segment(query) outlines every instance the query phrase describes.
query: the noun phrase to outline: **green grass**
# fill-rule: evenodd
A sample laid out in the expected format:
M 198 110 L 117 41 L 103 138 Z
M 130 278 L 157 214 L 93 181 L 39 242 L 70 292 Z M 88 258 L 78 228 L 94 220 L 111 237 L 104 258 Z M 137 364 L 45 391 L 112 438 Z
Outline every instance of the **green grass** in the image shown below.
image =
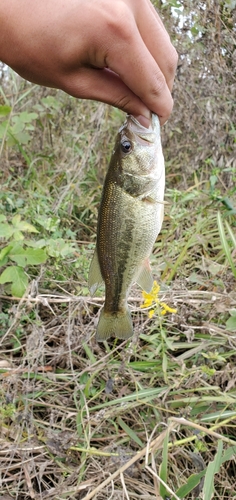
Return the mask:
M 235 267 L 235 192 L 227 190 L 221 182 L 219 171 L 210 172 L 211 164 L 203 161 L 197 173 L 190 172 L 186 183 L 177 173 L 173 175 L 175 163 L 167 162 L 166 208 L 163 229 L 156 242 L 152 258 L 154 275 L 161 287 L 159 299 L 178 311 L 159 318 L 158 313 L 149 319 L 148 310 L 139 308 L 143 301 L 139 288 L 133 286 L 130 303 L 136 333 L 130 342 L 112 342 L 97 344 L 95 338 L 96 323 L 105 292 L 101 289 L 96 297 L 90 297 L 87 285 L 88 270 L 95 242 L 97 213 L 103 179 L 113 146 L 115 134 L 123 119 L 122 113 L 97 103 L 79 102 L 59 92 L 36 88 L 11 75 L 8 89 L 2 91 L 1 105 L 12 107 L 11 115 L 7 115 L 7 127 L 1 148 L 1 172 L 0 215 L 4 215 L 9 225 L 16 215 L 36 228 L 39 233 L 22 234 L 22 245 L 37 245 L 40 240 L 46 241 L 47 260 L 39 265 L 28 265 L 24 268 L 29 280 L 24 297 L 13 297 L 8 284 L 1 284 L 0 339 L 1 350 L 0 367 L 0 419 L 1 495 L 20 500 L 49 498 L 53 499 L 164 498 L 201 498 L 219 498 L 232 500 L 235 496 L 236 408 L 235 370 L 236 346 L 234 322 L 228 323 L 236 310 Z M 23 139 L 13 140 L 6 131 L 15 124 L 14 117 L 23 121 Z M 37 117 L 27 122 L 25 112 L 35 112 Z M 6 247 L 6 239 L 0 238 L 1 249 Z

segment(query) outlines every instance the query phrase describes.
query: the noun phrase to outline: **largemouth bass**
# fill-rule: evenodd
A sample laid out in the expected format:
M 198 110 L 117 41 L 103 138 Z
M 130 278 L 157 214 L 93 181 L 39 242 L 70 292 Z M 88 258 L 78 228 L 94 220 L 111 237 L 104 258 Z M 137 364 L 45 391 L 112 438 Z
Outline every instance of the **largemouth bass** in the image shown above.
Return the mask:
M 101 311 L 97 329 L 97 341 L 107 340 L 111 335 L 125 340 L 133 335 L 133 329 L 131 315 L 127 304 L 127 300 L 131 286 L 136 281 L 147 293 L 152 289 L 153 281 L 149 261 L 153 246 L 162 225 L 164 209 L 165 168 L 162 151 L 159 118 L 152 113 L 152 123 L 148 129 L 143 126 L 132 116 L 128 115 L 124 124 L 119 130 L 104 185 L 98 219 L 97 240 L 96 248 L 90 267 L 88 284 L 92 295 L 103 281 L 105 282 L 105 304 Z

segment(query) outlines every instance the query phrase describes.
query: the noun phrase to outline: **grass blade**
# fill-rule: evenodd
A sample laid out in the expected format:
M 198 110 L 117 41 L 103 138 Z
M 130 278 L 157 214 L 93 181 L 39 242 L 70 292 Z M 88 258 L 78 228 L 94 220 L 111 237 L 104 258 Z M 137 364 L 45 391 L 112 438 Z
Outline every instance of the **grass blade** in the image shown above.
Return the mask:
M 217 216 L 217 220 L 218 226 L 221 242 L 224 252 L 232 271 L 235 278 L 236 278 L 236 268 L 233 261 L 230 248 L 226 238 L 225 230 L 220 212 L 218 212 Z M 234 241 L 234 236 L 233 238 L 233 243 Z
M 234 236 L 231 226 L 227 223 L 229 222 L 225 221 L 226 227 L 230 236 L 232 241 L 235 248 L 236 250 L 236 241 L 235 234 Z
M 168 448 L 169 436 L 169 432 L 167 432 L 166 436 L 163 443 L 163 447 L 162 462 L 160 466 L 160 477 L 165 484 L 167 483 L 167 479 L 168 459 Z M 160 483 L 160 494 L 163 499 L 164 499 L 168 496 L 168 492 L 163 483 Z
M 206 500 L 211 500 L 212 496 L 214 492 L 214 475 L 219 472 L 222 461 L 223 442 L 219 440 L 217 450 L 214 460 L 208 464 L 203 490 L 203 499 Z
M 132 440 L 137 443 L 140 447 L 142 447 L 144 446 L 142 441 L 141 440 L 137 435 L 124 421 L 121 417 L 118 417 L 117 421 L 120 426 L 126 433 L 130 438 Z
M 201 472 L 197 474 L 193 474 L 188 478 L 187 482 L 178 489 L 176 493 L 177 496 L 182 499 L 186 497 L 186 495 L 187 495 L 197 487 L 200 482 L 202 478 L 205 474 L 205 471 L 201 471 Z

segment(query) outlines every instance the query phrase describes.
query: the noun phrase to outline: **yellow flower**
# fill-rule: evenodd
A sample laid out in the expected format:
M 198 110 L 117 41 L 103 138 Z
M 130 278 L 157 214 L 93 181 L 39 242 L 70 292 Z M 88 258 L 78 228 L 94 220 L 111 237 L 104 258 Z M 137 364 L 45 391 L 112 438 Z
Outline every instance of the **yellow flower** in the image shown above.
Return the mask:
M 154 281 L 152 289 L 150 293 L 148 293 L 144 291 L 142 291 L 142 295 L 144 300 L 144 302 L 141 306 L 141 308 L 145 308 L 149 307 L 154 303 L 159 302 L 158 295 L 160 290 L 160 286 L 158 285 L 156 281 Z
M 155 312 L 154 308 L 153 310 L 152 308 L 150 311 L 149 309 L 148 316 L 150 318 L 150 320 L 153 316 Z
M 160 287 L 156 281 L 154 281 L 152 289 L 150 293 L 148 293 L 144 291 L 142 291 L 142 295 L 144 300 L 144 303 L 139 307 L 144 308 L 149 308 L 152 306 L 155 308 L 150 309 L 148 313 L 149 318 L 152 318 L 155 312 L 160 313 L 163 317 L 167 312 L 172 313 L 176 313 L 177 309 L 172 308 L 165 303 L 166 302 L 161 302 L 159 298 L 158 297 L 160 291 Z
M 169 307 L 165 302 L 160 302 L 160 306 L 162 307 L 165 312 L 162 312 L 162 314 L 165 314 L 167 312 L 173 313 L 177 313 L 177 309 Z
M 147 292 L 142 291 L 142 295 L 143 295 L 144 302 L 141 306 L 141 308 L 146 308 L 151 306 L 153 302 L 153 296 L 152 298 L 151 294 L 145 293 Z

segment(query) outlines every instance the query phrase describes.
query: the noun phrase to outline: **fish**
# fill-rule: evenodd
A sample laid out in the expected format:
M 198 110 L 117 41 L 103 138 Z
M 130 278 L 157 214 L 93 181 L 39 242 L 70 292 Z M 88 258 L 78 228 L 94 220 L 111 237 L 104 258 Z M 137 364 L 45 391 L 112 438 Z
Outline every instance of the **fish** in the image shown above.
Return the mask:
M 98 217 L 96 248 L 90 265 L 88 283 L 91 296 L 104 281 L 105 285 L 105 302 L 101 310 L 97 327 L 96 338 L 99 343 L 115 336 L 120 339 L 129 339 L 133 334 L 133 328 L 131 314 L 127 302 L 131 287 L 135 282 L 146 292 L 151 292 L 153 281 L 149 259 L 153 246 L 162 226 L 164 210 L 165 167 L 162 149 L 159 118 L 152 112 L 150 127 L 146 129 L 133 115 L 127 115 L 125 122 L 119 130 L 104 183 Z

